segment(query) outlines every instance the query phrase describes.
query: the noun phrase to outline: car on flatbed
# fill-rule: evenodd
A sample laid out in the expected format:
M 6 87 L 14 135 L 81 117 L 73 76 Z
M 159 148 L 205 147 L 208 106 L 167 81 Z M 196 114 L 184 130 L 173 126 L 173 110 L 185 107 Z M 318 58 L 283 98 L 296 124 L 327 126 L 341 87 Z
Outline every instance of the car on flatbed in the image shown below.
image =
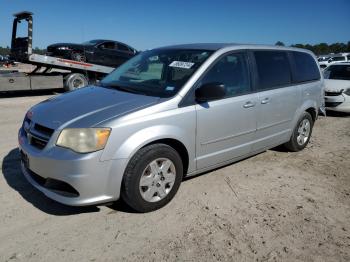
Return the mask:
M 59 57 L 73 60 L 81 62 L 85 62 L 102 65 L 114 67 L 118 67 L 119 66 L 132 57 L 137 54 L 137 50 L 123 43 L 115 41 L 109 40 L 100 40 L 93 40 L 85 42 L 81 44 L 65 43 L 60 43 L 49 45 L 47 48 L 47 55 L 50 56 Z
M 18 135 L 22 171 L 29 182 L 50 198 L 68 205 L 89 205 L 115 201 L 121 198 L 131 207 L 139 212 L 148 212 L 166 205 L 175 195 L 184 176 L 192 176 L 223 166 L 282 144 L 290 151 L 299 151 L 306 147 L 310 139 L 313 126 L 323 105 L 323 78 L 314 55 L 309 51 L 301 49 L 271 46 L 228 44 L 191 44 L 159 48 L 142 52 L 125 63 L 103 79 L 98 86 L 89 86 L 50 99 L 33 106 L 26 114 Z

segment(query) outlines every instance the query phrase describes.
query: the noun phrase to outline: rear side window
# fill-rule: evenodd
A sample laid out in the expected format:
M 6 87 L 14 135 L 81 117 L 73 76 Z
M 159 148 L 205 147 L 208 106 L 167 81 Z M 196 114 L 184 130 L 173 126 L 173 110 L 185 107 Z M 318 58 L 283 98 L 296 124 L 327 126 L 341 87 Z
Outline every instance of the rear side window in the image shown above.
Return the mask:
M 319 80 L 320 78 L 320 73 L 317 65 L 315 61 L 312 56 L 306 53 L 293 51 L 292 53 L 294 60 L 295 66 L 295 70 L 293 78 L 294 82 L 304 82 L 308 81 Z
M 254 53 L 256 62 L 259 80 L 258 88 L 261 90 L 265 90 L 281 86 L 287 85 L 291 83 L 291 74 L 290 67 L 288 59 L 287 52 L 281 51 L 255 51 Z

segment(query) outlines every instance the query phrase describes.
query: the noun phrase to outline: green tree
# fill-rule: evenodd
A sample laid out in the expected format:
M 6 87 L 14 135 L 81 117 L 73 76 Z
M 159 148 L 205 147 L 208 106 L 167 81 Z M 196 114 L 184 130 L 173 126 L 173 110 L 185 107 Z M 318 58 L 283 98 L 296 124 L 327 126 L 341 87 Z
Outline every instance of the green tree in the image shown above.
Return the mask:
M 278 41 L 274 44 L 277 46 L 284 46 L 286 45 L 282 42 L 280 41 Z

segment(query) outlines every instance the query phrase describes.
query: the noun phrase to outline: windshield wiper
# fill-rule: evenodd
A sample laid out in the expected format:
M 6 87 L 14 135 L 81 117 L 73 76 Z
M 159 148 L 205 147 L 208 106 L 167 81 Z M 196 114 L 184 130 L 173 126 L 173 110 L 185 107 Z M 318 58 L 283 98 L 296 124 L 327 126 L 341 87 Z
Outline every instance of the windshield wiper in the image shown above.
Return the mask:
M 111 88 L 116 89 L 120 91 L 136 94 L 141 94 L 146 95 L 146 94 L 138 90 L 136 90 L 132 88 L 127 87 L 118 85 L 119 84 L 108 83 L 110 84 L 102 84 L 101 82 L 100 86 L 108 88 Z

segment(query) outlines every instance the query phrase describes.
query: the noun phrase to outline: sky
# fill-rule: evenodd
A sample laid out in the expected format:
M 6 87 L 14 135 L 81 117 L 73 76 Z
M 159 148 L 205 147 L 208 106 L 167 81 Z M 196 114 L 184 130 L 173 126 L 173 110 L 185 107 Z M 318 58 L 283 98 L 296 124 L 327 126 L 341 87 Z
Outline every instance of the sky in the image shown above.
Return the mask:
M 167 45 L 187 43 L 206 42 L 217 42 L 271 44 L 281 41 L 288 45 L 299 43 L 312 44 L 323 42 L 329 43 L 350 41 L 350 0 L 225 0 L 143 0 L 122 1 L 116 0 L 24 0 L 0 0 L 0 46 L 10 46 L 13 14 L 24 10 L 34 12 L 33 45 L 42 48 L 52 43 L 63 42 L 78 43 L 93 39 L 108 39 L 121 41 L 139 50 L 143 50 Z

